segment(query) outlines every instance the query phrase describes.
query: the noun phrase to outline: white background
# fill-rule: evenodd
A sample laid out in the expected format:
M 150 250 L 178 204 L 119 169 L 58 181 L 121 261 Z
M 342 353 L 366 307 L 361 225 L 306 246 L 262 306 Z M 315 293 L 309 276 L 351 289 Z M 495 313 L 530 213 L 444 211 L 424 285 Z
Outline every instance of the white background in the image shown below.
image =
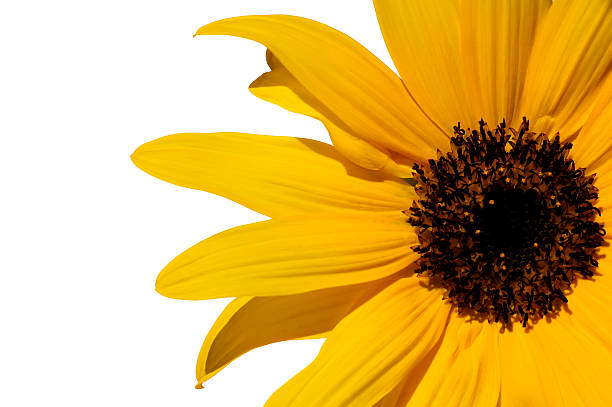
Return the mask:
M 0 9 L 0 134 L 1 138 L 0 259 L 0 406 L 62 405 L 67 406 L 261 406 L 274 390 L 314 359 L 322 341 L 297 341 L 265 346 L 237 360 L 198 391 L 194 389 L 196 355 L 207 331 L 228 300 L 189 302 L 166 299 L 153 291 L 157 272 L 180 251 L 221 230 L 264 218 L 236 204 L 203 192 L 177 187 L 150 177 L 133 166 L 128 156 L 142 143 L 171 133 L 231 131 L 328 139 L 321 124 L 257 99 L 246 90 L 251 81 L 267 70 L 263 46 L 247 40 L 225 37 L 191 37 L 198 27 L 217 19 L 248 14 L 284 13 L 310 17 L 338 28 L 361 42 L 390 64 L 370 0 L 289 1 L 285 0 L 62 1 L 4 1 Z

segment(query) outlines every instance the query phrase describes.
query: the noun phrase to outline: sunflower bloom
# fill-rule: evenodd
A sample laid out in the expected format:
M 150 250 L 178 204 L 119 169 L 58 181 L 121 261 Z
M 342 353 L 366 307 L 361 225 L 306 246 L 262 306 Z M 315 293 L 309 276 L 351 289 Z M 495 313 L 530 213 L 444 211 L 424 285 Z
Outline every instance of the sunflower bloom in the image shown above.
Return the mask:
M 196 367 L 198 387 L 237 357 L 259 346 L 283 340 L 326 337 L 318 358 L 272 395 L 265 406 L 612 406 L 612 263 L 605 228 L 612 213 L 612 41 L 612 3 L 608 0 L 488 0 L 460 1 L 373 0 L 381 30 L 401 78 L 350 37 L 315 21 L 285 15 L 235 17 L 201 27 L 195 35 L 234 35 L 265 44 L 270 69 L 249 86 L 258 98 L 322 121 L 333 144 L 297 138 L 230 133 L 171 135 L 142 145 L 131 158 L 140 169 L 169 183 L 219 194 L 272 219 L 231 229 L 200 242 L 171 261 L 158 276 L 156 289 L 166 297 L 189 300 L 237 297 L 222 313 L 205 339 Z

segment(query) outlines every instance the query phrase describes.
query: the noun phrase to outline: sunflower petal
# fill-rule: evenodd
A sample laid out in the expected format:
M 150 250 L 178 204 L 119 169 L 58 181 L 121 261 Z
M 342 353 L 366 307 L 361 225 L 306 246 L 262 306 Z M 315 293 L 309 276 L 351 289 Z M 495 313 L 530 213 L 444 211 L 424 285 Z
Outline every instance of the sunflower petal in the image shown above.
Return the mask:
M 477 322 L 473 324 L 465 322 L 463 318 L 452 315 L 440 348 L 407 404 L 408 407 L 427 406 L 456 406 L 493 407 L 497 405 L 500 389 L 500 375 L 498 341 L 498 326 Z
M 555 0 L 539 29 L 534 45 L 526 76 L 520 112 L 531 119 L 533 130 L 555 134 L 558 130 L 564 138 L 572 138 L 584 124 L 593 108 L 593 104 L 599 87 L 612 66 L 612 3 L 608 0 Z
M 314 140 L 232 133 L 201 134 L 189 133 L 164 137 L 145 144 L 137 149 L 132 158 L 135 164 L 144 171 L 158 178 L 180 186 L 204 190 L 230 199 L 263 214 L 273 217 L 305 213 L 351 213 L 373 213 L 393 215 L 406 208 L 412 198 L 413 190 L 404 181 L 385 179 L 384 175 L 360 168 L 342 157 L 332 146 Z
M 199 29 L 195 35 L 231 35 L 250 39 L 264 44 L 309 93 L 316 96 L 319 101 L 357 137 L 400 153 L 413 160 L 419 160 L 434 154 L 439 141 L 448 140 L 422 113 L 406 91 L 400 79 L 383 63 L 363 47 L 349 37 L 325 25 L 308 19 L 282 15 L 236 17 L 214 22 Z
M 500 397 L 502 406 L 517 407 L 561 406 L 565 405 L 561 397 L 557 382 L 553 376 L 549 374 L 550 368 L 549 361 L 543 359 L 540 347 L 536 347 L 521 327 L 514 332 L 510 332 L 500 335 L 501 377 L 501 392 Z
M 592 280 L 581 280 L 578 285 L 575 291 L 570 298 L 569 307 L 572 312 L 572 321 L 577 325 L 596 341 L 598 341 L 612 353 L 612 332 L 610 328 L 612 325 L 612 259 L 610 255 L 610 247 L 605 247 L 602 251 L 607 254 L 606 257 L 600 260 L 598 270 L 602 274 L 597 276 Z
M 397 281 L 341 321 L 331 333 L 314 362 L 275 392 L 267 402 L 265 407 L 318 406 L 335 406 L 346 405 L 367 406 L 374 405 L 395 388 L 405 377 L 429 352 L 439 340 L 445 329 L 450 309 L 442 300 L 442 292 L 435 290 L 431 291 L 422 286 L 418 278 L 411 277 Z
M 403 381 L 399 385 L 376 404 L 376 407 L 407 406 L 412 396 L 428 370 L 441 345 L 442 340 L 441 338 L 438 342 L 420 362 L 412 368 Z
M 252 83 L 249 89 L 253 94 L 261 99 L 278 105 L 290 111 L 312 117 L 322 121 L 329 133 L 332 141 L 338 152 L 360 166 L 372 170 L 384 170 L 401 177 L 411 177 L 410 167 L 404 168 L 391 161 L 389 152 L 366 141 L 350 133 L 350 129 L 300 84 L 274 56 L 268 49 L 267 59 L 272 71 L 265 73 Z
M 489 124 L 495 125 L 505 119 L 511 124 L 517 110 L 533 42 L 538 26 L 551 4 L 550 0 L 479 0 L 460 3 L 461 46 L 469 95 L 476 109 Z
M 417 242 L 416 236 L 406 221 L 381 218 L 368 218 L 336 215 L 331 217 L 298 217 L 271 220 L 238 227 L 218 234 L 197 244 L 180 255 L 167 265 L 158 277 L 156 287 L 159 292 L 167 297 L 190 300 L 200 300 L 225 297 L 283 295 L 300 293 L 330 287 L 360 283 L 386 277 L 399 271 L 411 264 L 416 256 L 409 246 Z
M 560 315 L 550 321 L 541 321 L 530 331 L 526 332 L 522 328 L 508 334 L 500 335 L 500 348 L 502 356 L 502 380 L 501 405 L 508 406 L 608 406 L 612 405 L 612 395 L 609 391 L 609 379 L 612 374 L 612 353 L 596 340 L 590 333 L 586 333 L 579 324 L 573 322 L 576 316 L 562 310 Z
M 601 218 L 596 221 L 602 223 L 607 232 L 605 239 L 612 239 L 611 227 L 612 223 L 612 171 L 597 172 L 596 180 L 594 185 L 599 189 L 599 198 L 597 205 L 601 211 Z M 601 166 L 598 171 L 601 171 Z
M 609 173 L 612 168 L 612 74 L 609 74 L 606 81 L 600 91 L 596 102 L 594 108 L 575 142 L 572 150 L 574 159 L 579 167 L 586 167 L 589 172 L 604 173 Z
M 597 174 L 595 185 L 599 188 L 599 200 L 598 205 L 602 210 L 601 220 L 610 232 L 610 224 L 612 224 L 612 74 L 609 74 L 607 79 L 600 92 L 594 108 L 575 142 L 572 150 L 574 159 L 578 167 L 586 167 L 588 172 Z M 608 233 L 607 238 L 612 238 L 612 234 Z
M 377 402 L 373 407 L 394 407 L 405 406 L 401 402 L 402 389 L 402 385 L 398 385 L 396 388 L 389 393 L 382 399 Z
M 452 128 L 458 121 L 469 126 L 475 124 L 480 118 L 480 112 L 475 112 L 468 94 L 462 70 L 460 50 L 460 30 L 457 0 L 417 1 L 393 0 L 374 0 L 375 7 L 382 33 L 390 53 L 406 87 L 422 109 L 446 132 L 452 133 Z
M 612 376 L 612 353 L 574 321 L 578 316 L 565 313 L 557 318 L 541 330 L 535 330 L 532 340 L 538 343 L 542 353 L 548 357 L 550 374 L 556 376 L 561 394 L 567 405 L 574 406 L 612 406 L 612 394 L 609 389 L 609 383 Z
M 229 304 L 219 317 L 206 337 L 198 358 L 196 373 L 199 386 L 217 373 L 233 360 L 251 350 L 272 343 L 286 340 L 303 338 L 326 334 L 334 328 L 338 322 L 352 311 L 398 278 L 396 275 L 383 279 L 361 284 L 324 289 L 295 295 L 264 297 L 241 297 Z

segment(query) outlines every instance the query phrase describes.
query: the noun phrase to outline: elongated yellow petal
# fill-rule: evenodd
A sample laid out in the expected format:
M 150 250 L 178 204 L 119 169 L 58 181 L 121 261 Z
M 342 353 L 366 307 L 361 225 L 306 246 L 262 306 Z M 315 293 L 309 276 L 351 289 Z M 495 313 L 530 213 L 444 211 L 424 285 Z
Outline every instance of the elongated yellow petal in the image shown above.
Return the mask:
M 425 289 L 417 278 L 412 277 L 397 281 L 341 321 L 331 333 L 314 362 L 274 393 L 265 407 L 320 406 L 372 406 L 394 389 L 406 376 L 429 352 L 435 345 L 444 331 L 448 318 L 450 308 L 442 300 L 442 291 Z
M 499 401 L 500 383 L 500 368 L 498 331 L 499 327 L 478 322 L 471 323 L 451 312 L 449 323 L 440 342 L 421 363 L 411 370 L 403 382 L 381 400 L 377 407 L 398 406 L 497 406 Z
M 376 407 L 407 406 L 410 400 L 429 368 L 440 347 L 442 341 L 442 337 L 429 352 L 418 364 L 413 367 L 402 382 L 395 387 L 395 388 L 376 404 Z M 443 336 L 447 334 L 447 331 Z
M 592 280 L 583 280 L 579 281 L 578 286 L 569 298 L 569 307 L 572 312 L 572 322 L 577 325 L 584 331 L 586 335 L 591 337 L 605 347 L 612 353 L 612 313 L 612 252 L 609 246 L 601 249 L 605 257 L 599 260 L 598 275 Z
M 300 217 L 271 220 L 238 227 L 218 234 L 192 247 L 173 260 L 158 276 L 156 288 L 161 294 L 172 298 L 198 300 L 226 297 L 280 295 L 295 294 L 330 287 L 360 283 L 386 277 L 403 269 L 413 262 L 416 255 L 409 247 L 418 241 L 410 226 L 403 220 L 341 216 L 327 217 Z
M 585 331 L 583 326 L 573 319 L 580 319 L 580 316 L 564 313 L 543 329 L 534 331 L 530 342 L 537 342 L 544 358 L 537 358 L 538 362 L 550 367 L 548 375 L 555 376 L 558 382 L 561 395 L 569 406 L 583 405 L 588 406 L 603 407 L 612 405 L 612 394 L 609 388 L 610 379 L 612 375 L 612 352 L 592 336 L 591 332 Z
M 609 380 L 612 375 L 612 353 L 580 324 L 575 322 L 580 316 L 564 311 L 550 322 L 540 320 L 532 330 L 516 329 L 512 332 L 500 335 L 500 352 L 502 356 L 502 379 L 501 406 L 593 406 L 602 407 L 612 405 L 612 395 L 609 391 Z M 571 306 L 575 293 L 568 297 Z M 589 312 L 599 312 L 593 309 Z
M 320 102 L 298 82 L 284 66 L 268 50 L 267 59 L 272 71 L 265 73 L 252 83 L 249 88 L 252 93 L 263 100 L 276 104 L 292 112 L 307 115 L 322 121 L 329 132 L 332 142 L 338 151 L 359 166 L 373 170 L 384 170 L 400 177 L 413 177 L 409 166 L 402 167 L 391 160 L 389 152 L 382 147 L 378 147 L 350 133 L 350 129 L 335 115 Z
M 398 407 L 406 405 L 401 403 L 401 399 L 400 399 L 402 392 L 402 385 L 397 385 L 396 388 L 389 393 L 382 399 L 377 402 L 373 407 Z
M 598 88 L 612 67 L 612 3 L 608 0 L 555 0 L 543 22 L 536 38 L 527 72 L 520 110 L 520 114 L 530 118 L 533 130 L 554 133 L 559 131 L 564 138 L 571 138 L 581 129 L 591 112 Z
M 460 47 L 460 24 L 456 0 L 417 1 L 395 0 L 374 0 L 377 15 L 386 44 L 403 81 L 411 94 L 427 114 L 446 132 L 452 133 L 452 126 L 460 122 L 465 125 L 472 126 L 480 119 L 481 112 L 476 112 L 469 97 L 462 70 Z
M 598 206 L 602 211 L 602 217 L 597 221 L 601 221 L 608 232 L 607 239 L 612 239 L 612 110 L 612 74 L 609 74 L 607 79 L 600 92 L 595 106 L 584 127 L 575 141 L 573 149 L 573 157 L 578 167 L 586 167 L 588 173 L 597 173 L 595 185 L 599 188 L 599 197 Z
M 501 375 L 501 406 L 518 407 L 561 406 L 565 405 L 559 391 L 558 384 L 554 376 L 549 374 L 551 369 L 549 361 L 543 358 L 540 347 L 535 347 L 533 341 L 520 329 L 515 332 L 500 335 Z
M 149 174 L 177 185 L 203 190 L 223 196 L 261 213 L 273 217 L 304 213 L 372 213 L 399 215 L 399 211 L 409 207 L 414 191 L 408 184 L 398 179 L 392 180 L 378 173 L 362 169 L 342 157 L 332 146 L 314 140 L 232 133 L 198 134 L 190 133 L 169 136 L 152 141 L 138 148 L 132 157 L 135 164 Z
M 271 70 L 263 74 L 259 77 L 249 86 L 249 90 L 256 96 L 266 101 L 280 106 L 292 112 L 309 116 L 321 120 L 326 116 L 331 117 L 327 120 L 335 120 L 341 123 L 341 120 L 337 117 L 296 79 L 268 49 L 266 52 L 266 59 Z
M 475 108 L 489 124 L 494 125 L 506 119 L 509 123 L 513 122 L 518 105 L 533 43 L 538 26 L 551 4 L 551 0 L 478 0 L 460 2 L 461 40 L 461 47 L 465 70 L 467 89 Z
M 197 364 L 196 372 L 199 385 L 213 376 L 234 359 L 255 348 L 279 341 L 324 335 L 333 329 L 339 321 L 352 311 L 398 278 L 396 275 L 383 279 L 356 285 L 324 289 L 295 295 L 264 297 L 245 297 L 239 298 L 230 303 L 219 317 L 208 334 L 201 349 Z
M 195 35 L 233 35 L 257 41 L 267 46 L 293 76 L 349 129 L 354 135 L 367 141 L 401 153 L 415 161 L 433 155 L 445 136 L 422 113 L 406 91 L 400 79 L 378 59 L 363 47 L 349 37 L 323 24 L 304 18 L 280 15 L 239 17 L 214 22 L 199 29 Z
M 578 167 L 586 167 L 588 174 L 597 173 L 595 185 L 599 190 L 598 207 L 602 210 L 602 215 L 597 222 L 602 222 L 608 232 L 606 238 L 611 240 L 612 214 L 612 136 L 612 82 L 612 73 L 602 88 L 594 109 L 574 144 L 573 151 L 573 158 Z
M 499 326 L 478 322 L 469 323 L 453 313 L 450 322 L 439 349 L 421 381 L 406 405 L 410 407 L 431 406 L 455 406 L 492 407 L 497 405 L 500 388 L 500 372 L 498 336 Z
M 598 222 L 603 223 L 604 229 L 608 232 L 604 237 L 608 240 L 612 239 L 612 171 L 605 171 L 601 172 L 601 166 L 596 176 L 595 186 L 599 189 L 599 198 L 597 205 L 601 210 L 601 217 L 597 219 Z
M 609 173 L 612 168 L 612 74 L 608 74 L 607 80 L 602 87 L 598 95 L 594 108 L 575 142 L 572 150 L 574 159 L 578 167 L 586 167 L 589 172 L 594 172 L 602 174 Z

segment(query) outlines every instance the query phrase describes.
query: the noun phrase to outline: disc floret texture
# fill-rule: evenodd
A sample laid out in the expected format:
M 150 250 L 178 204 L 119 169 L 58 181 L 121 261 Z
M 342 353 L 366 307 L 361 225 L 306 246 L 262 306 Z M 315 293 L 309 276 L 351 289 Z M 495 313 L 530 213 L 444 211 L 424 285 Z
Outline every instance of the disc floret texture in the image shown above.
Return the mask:
M 524 118 L 519 129 L 507 128 L 505 120 L 492 131 L 483 120 L 477 130 L 463 130 L 459 123 L 454 129 L 455 135 L 451 140 L 451 151 L 428 161 L 428 165 L 414 164 L 418 197 L 409 210 L 410 223 L 418 229 L 420 244 L 413 249 L 422 256 L 418 261 L 418 273 L 428 276 L 433 284 L 446 288 L 448 299 L 463 313 L 471 313 L 477 317 L 507 323 L 516 318 L 526 327 L 528 321 L 554 315 L 568 299 L 567 295 L 578 278 L 592 277 L 598 264 L 596 259 L 597 249 L 603 242 L 604 228 L 596 221 L 601 212 L 594 205 L 598 195 L 594 175 L 586 176 L 583 168 L 576 168 L 574 161 L 568 157 L 572 143 L 561 143 L 559 134 L 550 140 L 545 134 L 529 132 L 529 122 Z

